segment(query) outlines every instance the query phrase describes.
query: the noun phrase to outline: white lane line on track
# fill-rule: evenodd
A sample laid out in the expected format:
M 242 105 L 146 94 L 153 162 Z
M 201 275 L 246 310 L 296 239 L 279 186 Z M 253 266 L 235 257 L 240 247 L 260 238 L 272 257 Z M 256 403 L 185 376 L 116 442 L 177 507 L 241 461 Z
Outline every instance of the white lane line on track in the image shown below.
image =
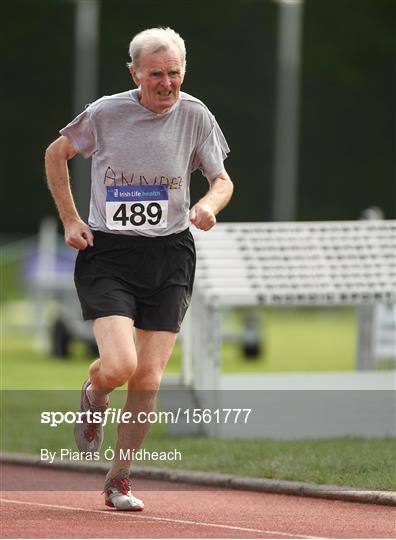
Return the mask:
M 235 530 L 243 532 L 252 532 L 271 535 L 271 536 L 278 535 L 293 538 L 314 539 L 327 540 L 326 537 L 301 535 L 276 531 L 241 527 L 221 524 L 200 522 L 196 521 L 184 520 L 154 516 L 141 515 L 139 512 L 126 512 L 103 510 L 99 510 L 61 505 L 15 500 L 5 498 L 1 498 L 0 502 L 6 502 L 15 504 L 19 504 L 60 509 L 104 514 L 108 516 L 124 517 L 128 517 L 132 514 L 134 518 L 157 521 L 163 521 L 172 523 L 183 524 L 215 528 Z

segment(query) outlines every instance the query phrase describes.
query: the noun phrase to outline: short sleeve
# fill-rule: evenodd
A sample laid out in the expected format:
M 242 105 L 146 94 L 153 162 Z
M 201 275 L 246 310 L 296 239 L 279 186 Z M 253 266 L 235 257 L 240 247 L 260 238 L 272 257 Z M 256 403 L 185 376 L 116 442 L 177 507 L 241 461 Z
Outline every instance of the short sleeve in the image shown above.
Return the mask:
M 61 135 L 66 136 L 71 142 L 77 152 L 81 154 L 86 158 L 90 157 L 97 149 L 95 132 L 89 109 L 86 109 L 71 122 L 60 131 Z
M 226 140 L 214 116 L 210 115 L 209 133 L 198 146 L 194 159 L 193 170 L 200 169 L 204 176 L 209 180 L 213 179 L 222 171 L 224 167 L 223 163 L 230 151 Z

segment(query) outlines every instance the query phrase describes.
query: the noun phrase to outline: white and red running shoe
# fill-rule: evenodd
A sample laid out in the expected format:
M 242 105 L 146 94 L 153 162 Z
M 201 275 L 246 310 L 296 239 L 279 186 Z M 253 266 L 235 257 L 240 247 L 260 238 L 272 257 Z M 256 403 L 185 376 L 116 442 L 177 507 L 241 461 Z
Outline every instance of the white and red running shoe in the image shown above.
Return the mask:
M 144 509 L 144 502 L 134 496 L 131 491 L 131 482 L 128 473 L 122 472 L 105 482 L 104 488 L 105 500 L 105 504 L 110 507 L 120 510 L 135 511 L 140 511 Z
M 105 406 L 97 407 L 92 406 L 87 395 L 87 390 L 90 384 L 90 380 L 88 378 L 84 383 L 81 391 L 80 412 L 84 413 L 80 418 L 84 421 L 81 423 L 75 423 L 74 431 L 75 439 L 77 446 L 81 452 L 98 452 L 100 449 L 103 442 L 103 427 L 101 422 L 89 422 L 87 414 L 88 411 L 104 413 L 108 407 L 108 401 Z

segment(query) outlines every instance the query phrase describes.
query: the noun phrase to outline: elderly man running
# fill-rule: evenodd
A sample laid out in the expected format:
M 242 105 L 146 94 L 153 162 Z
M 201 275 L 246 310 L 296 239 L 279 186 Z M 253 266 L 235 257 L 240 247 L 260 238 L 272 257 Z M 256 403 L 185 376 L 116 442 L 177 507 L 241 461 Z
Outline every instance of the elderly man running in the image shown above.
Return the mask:
M 108 406 L 110 391 L 127 383 L 128 391 L 124 409 L 135 417 L 140 412 L 152 412 L 164 369 L 173 349 L 178 332 L 191 298 L 195 267 L 195 248 L 189 225 L 190 220 L 198 229 L 208 230 L 216 224 L 216 215 L 230 200 L 234 187 L 222 163 L 230 149 L 214 117 L 201 101 L 180 90 L 186 70 L 186 53 L 183 39 L 171 28 L 152 28 L 137 34 L 130 43 L 130 74 L 138 89 L 103 97 L 91 104 L 61 131 L 61 135 L 46 150 L 46 170 L 49 186 L 64 226 L 66 244 L 79 250 L 75 270 L 75 282 L 85 320 L 92 320 L 100 357 L 91 364 L 88 378 L 83 384 L 80 409 L 84 414 L 85 422 L 75 426 L 76 443 L 81 451 L 99 451 L 103 440 L 102 423 L 94 423 L 88 411 L 103 413 Z M 142 510 L 143 502 L 132 495 L 129 477 L 131 462 L 127 450 L 138 450 L 148 430 L 148 423 L 120 423 L 118 427 L 114 461 L 105 481 L 105 504 L 120 510 Z M 70 187 L 67 162 L 77 154 L 92 158 L 91 198 L 88 225 L 81 219 L 76 209 Z M 190 209 L 189 185 L 191 173 L 199 168 L 209 183 L 209 192 Z

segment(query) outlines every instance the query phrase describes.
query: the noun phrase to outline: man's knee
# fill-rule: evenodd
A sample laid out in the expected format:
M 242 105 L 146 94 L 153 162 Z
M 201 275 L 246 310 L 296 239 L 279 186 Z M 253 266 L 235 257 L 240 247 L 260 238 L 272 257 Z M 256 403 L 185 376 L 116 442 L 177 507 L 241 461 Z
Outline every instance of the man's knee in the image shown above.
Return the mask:
M 101 358 L 102 362 L 102 374 L 110 388 L 115 388 L 121 386 L 127 382 L 133 375 L 136 369 L 136 359 L 132 355 L 123 357 L 125 358 L 117 358 L 115 362 L 110 359 L 105 359 Z
M 162 376 L 162 369 L 142 369 L 136 371 L 129 385 L 138 390 L 152 390 L 156 391 L 160 387 Z

